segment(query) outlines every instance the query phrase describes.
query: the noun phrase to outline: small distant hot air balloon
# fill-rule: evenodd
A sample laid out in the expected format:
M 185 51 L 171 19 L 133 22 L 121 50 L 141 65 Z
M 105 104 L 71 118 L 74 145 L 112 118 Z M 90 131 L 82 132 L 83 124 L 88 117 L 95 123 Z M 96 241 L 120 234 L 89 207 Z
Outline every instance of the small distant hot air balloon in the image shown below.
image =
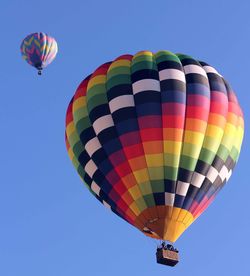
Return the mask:
M 55 39 L 52 37 L 46 34 L 41 32 L 36 32 L 38 33 L 33 33 L 29 35 L 22 41 L 21 48 L 21 52 L 23 59 L 27 61 L 27 62 L 38 70 L 38 74 L 41 75 L 41 71 L 46 67 L 55 59 L 58 49 L 57 43 Z
M 151 238 L 175 242 L 181 235 L 208 207 L 230 177 L 239 157 L 244 129 L 243 115 L 236 96 L 228 83 L 212 66 L 183 54 L 175 54 L 168 51 L 161 51 L 157 53 L 143 51 L 133 55 L 123 55 L 112 61 L 104 64 L 97 69 L 80 84 L 68 107 L 66 119 L 66 144 L 69 155 L 79 175 L 97 199 L 119 216 Z M 162 243 L 156 252 L 157 262 L 173 266 L 178 262 L 178 251 L 173 246 Z

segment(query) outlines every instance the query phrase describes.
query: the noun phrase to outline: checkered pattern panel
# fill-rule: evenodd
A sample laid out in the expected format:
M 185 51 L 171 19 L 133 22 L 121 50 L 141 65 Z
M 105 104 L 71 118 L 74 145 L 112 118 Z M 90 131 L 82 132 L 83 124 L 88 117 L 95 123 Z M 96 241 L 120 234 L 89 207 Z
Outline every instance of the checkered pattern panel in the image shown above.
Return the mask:
M 97 199 L 118 215 L 142 231 L 149 228 L 148 222 L 163 223 L 155 228 L 159 238 L 173 236 L 175 240 L 182 231 L 172 233 L 176 227 L 170 227 L 171 221 L 182 223 L 186 227 L 206 209 L 230 177 L 239 156 L 243 135 L 244 124 L 243 117 L 237 98 L 230 86 L 212 66 L 183 54 L 175 54 L 168 51 L 160 51 L 155 54 L 149 51 L 141 51 L 134 55 L 124 55 L 99 67 L 81 83 L 69 105 L 66 117 L 66 144 L 69 155 L 80 176 Z

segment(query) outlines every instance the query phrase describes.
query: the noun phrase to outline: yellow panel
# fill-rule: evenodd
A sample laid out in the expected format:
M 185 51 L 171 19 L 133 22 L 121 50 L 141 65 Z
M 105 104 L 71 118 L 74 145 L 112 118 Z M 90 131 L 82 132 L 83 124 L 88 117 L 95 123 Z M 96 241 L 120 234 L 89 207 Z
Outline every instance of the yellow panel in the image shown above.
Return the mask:
M 140 211 L 137 206 L 135 202 L 133 202 L 129 207 L 133 212 L 137 217 L 140 213 Z
M 119 67 L 125 67 L 123 66 L 127 67 L 130 67 L 131 63 L 131 61 L 125 59 L 121 59 L 121 60 L 114 61 L 110 66 L 108 70 L 108 72 L 113 69 Z
M 157 167 L 164 166 L 164 161 L 163 154 L 151 154 L 149 155 L 145 155 L 146 159 L 146 160 L 148 167 Z
M 73 132 L 75 132 L 75 128 L 74 123 L 73 121 L 69 123 L 66 128 L 66 132 L 68 137 L 70 137 Z
M 106 75 L 99 75 L 97 76 L 96 76 L 90 79 L 88 83 L 87 90 L 88 90 L 94 86 L 100 84 L 104 84 L 106 81 Z
M 136 52 L 136 56 L 135 54 L 133 58 L 136 58 L 137 57 L 146 55 L 151 56 L 153 55 L 152 52 L 148 51 L 141 51 L 137 53 Z
M 187 143 L 197 145 L 201 145 L 203 143 L 204 135 L 203 133 L 191 131 L 185 131 L 184 142 Z
M 145 182 L 149 180 L 148 177 L 148 170 L 146 169 L 141 169 L 143 170 L 134 171 L 133 174 L 134 174 L 137 181 L 141 183 L 144 182 Z
M 86 97 L 81 97 L 77 98 L 75 101 L 74 99 L 73 106 L 73 113 L 80 108 L 85 107 L 86 105 Z
M 135 201 L 142 196 L 140 191 L 137 185 L 134 186 L 128 190 L 131 195 Z
M 180 153 L 181 148 L 182 144 L 182 142 L 166 141 L 162 142 L 164 143 L 164 151 L 165 153 L 169 153 L 179 155 Z
M 227 122 L 225 129 L 224 128 L 224 133 L 227 135 L 234 135 L 234 134 L 236 127 L 235 125 L 228 123 Z
M 214 125 L 208 125 L 206 131 L 205 135 L 211 137 L 219 139 L 221 139 L 221 138 L 223 134 L 224 130 L 221 129 L 221 128 Z

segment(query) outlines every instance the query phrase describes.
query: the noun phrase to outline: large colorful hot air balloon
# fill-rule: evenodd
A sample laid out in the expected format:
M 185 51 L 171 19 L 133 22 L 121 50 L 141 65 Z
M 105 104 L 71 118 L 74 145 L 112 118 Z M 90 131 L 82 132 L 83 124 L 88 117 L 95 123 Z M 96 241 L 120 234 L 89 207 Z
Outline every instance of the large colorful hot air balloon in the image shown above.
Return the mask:
M 243 135 L 243 115 L 235 94 L 227 82 L 212 66 L 183 54 L 174 54 L 168 51 L 160 51 L 155 54 L 148 51 L 143 51 L 133 55 L 124 55 L 101 66 L 84 80 L 77 89 L 68 107 L 66 119 L 66 142 L 69 155 L 81 178 L 97 199 L 119 216 L 150 237 L 175 242 L 179 237 L 210 204 L 230 177 L 239 156 Z
M 54 38 L 44 33 L 40 32 L 38 33 L 34 33 L 29 35 L 22 41 L 21 48 L 21 53 L 24 60 L 26 60 L 29 64 L 33 66 L 38 70 L 38 74 L 41 75 L 41 71 L 55 59 L 58 50 L 57 43 Z

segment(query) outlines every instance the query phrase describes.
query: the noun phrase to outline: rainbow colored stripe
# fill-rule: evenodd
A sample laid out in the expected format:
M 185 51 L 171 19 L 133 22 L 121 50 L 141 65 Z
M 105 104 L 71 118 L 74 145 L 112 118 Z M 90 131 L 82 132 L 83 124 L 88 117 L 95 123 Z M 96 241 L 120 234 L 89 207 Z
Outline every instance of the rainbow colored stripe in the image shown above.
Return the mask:
M 21 48 L 21 53 L 24 60 L 25 60 L 31 65 L 37 68 L 37 69 L 41 68 L 42 69 L 44 68 L 52 62 L 55 58 L 58 51 L 58 47 L 56 42 L 54 38 L 44 33 L 40 32 L 41 33 L 34 33 L 29 35 L 22 41 Z
M 123 55 L 111 62 L 102 65 L 92 74 L 82 81 L 68 107 L 66 119 L 66 145 L 70 157 L 81 178 L 96 198 L 118 215 L 150 237 L 167 240 L 174 242 L 193 221 L 208 207 L 230 176 L 239 156 L 243 135 L 244 124 L 242 112 L 235 95 L 229 85 L 217 71 L 209 65 L 182 54 L 174 54 L 168 51 L 160 51 L 155 54 L 148 51 L 141 51 L 134 55 Z

